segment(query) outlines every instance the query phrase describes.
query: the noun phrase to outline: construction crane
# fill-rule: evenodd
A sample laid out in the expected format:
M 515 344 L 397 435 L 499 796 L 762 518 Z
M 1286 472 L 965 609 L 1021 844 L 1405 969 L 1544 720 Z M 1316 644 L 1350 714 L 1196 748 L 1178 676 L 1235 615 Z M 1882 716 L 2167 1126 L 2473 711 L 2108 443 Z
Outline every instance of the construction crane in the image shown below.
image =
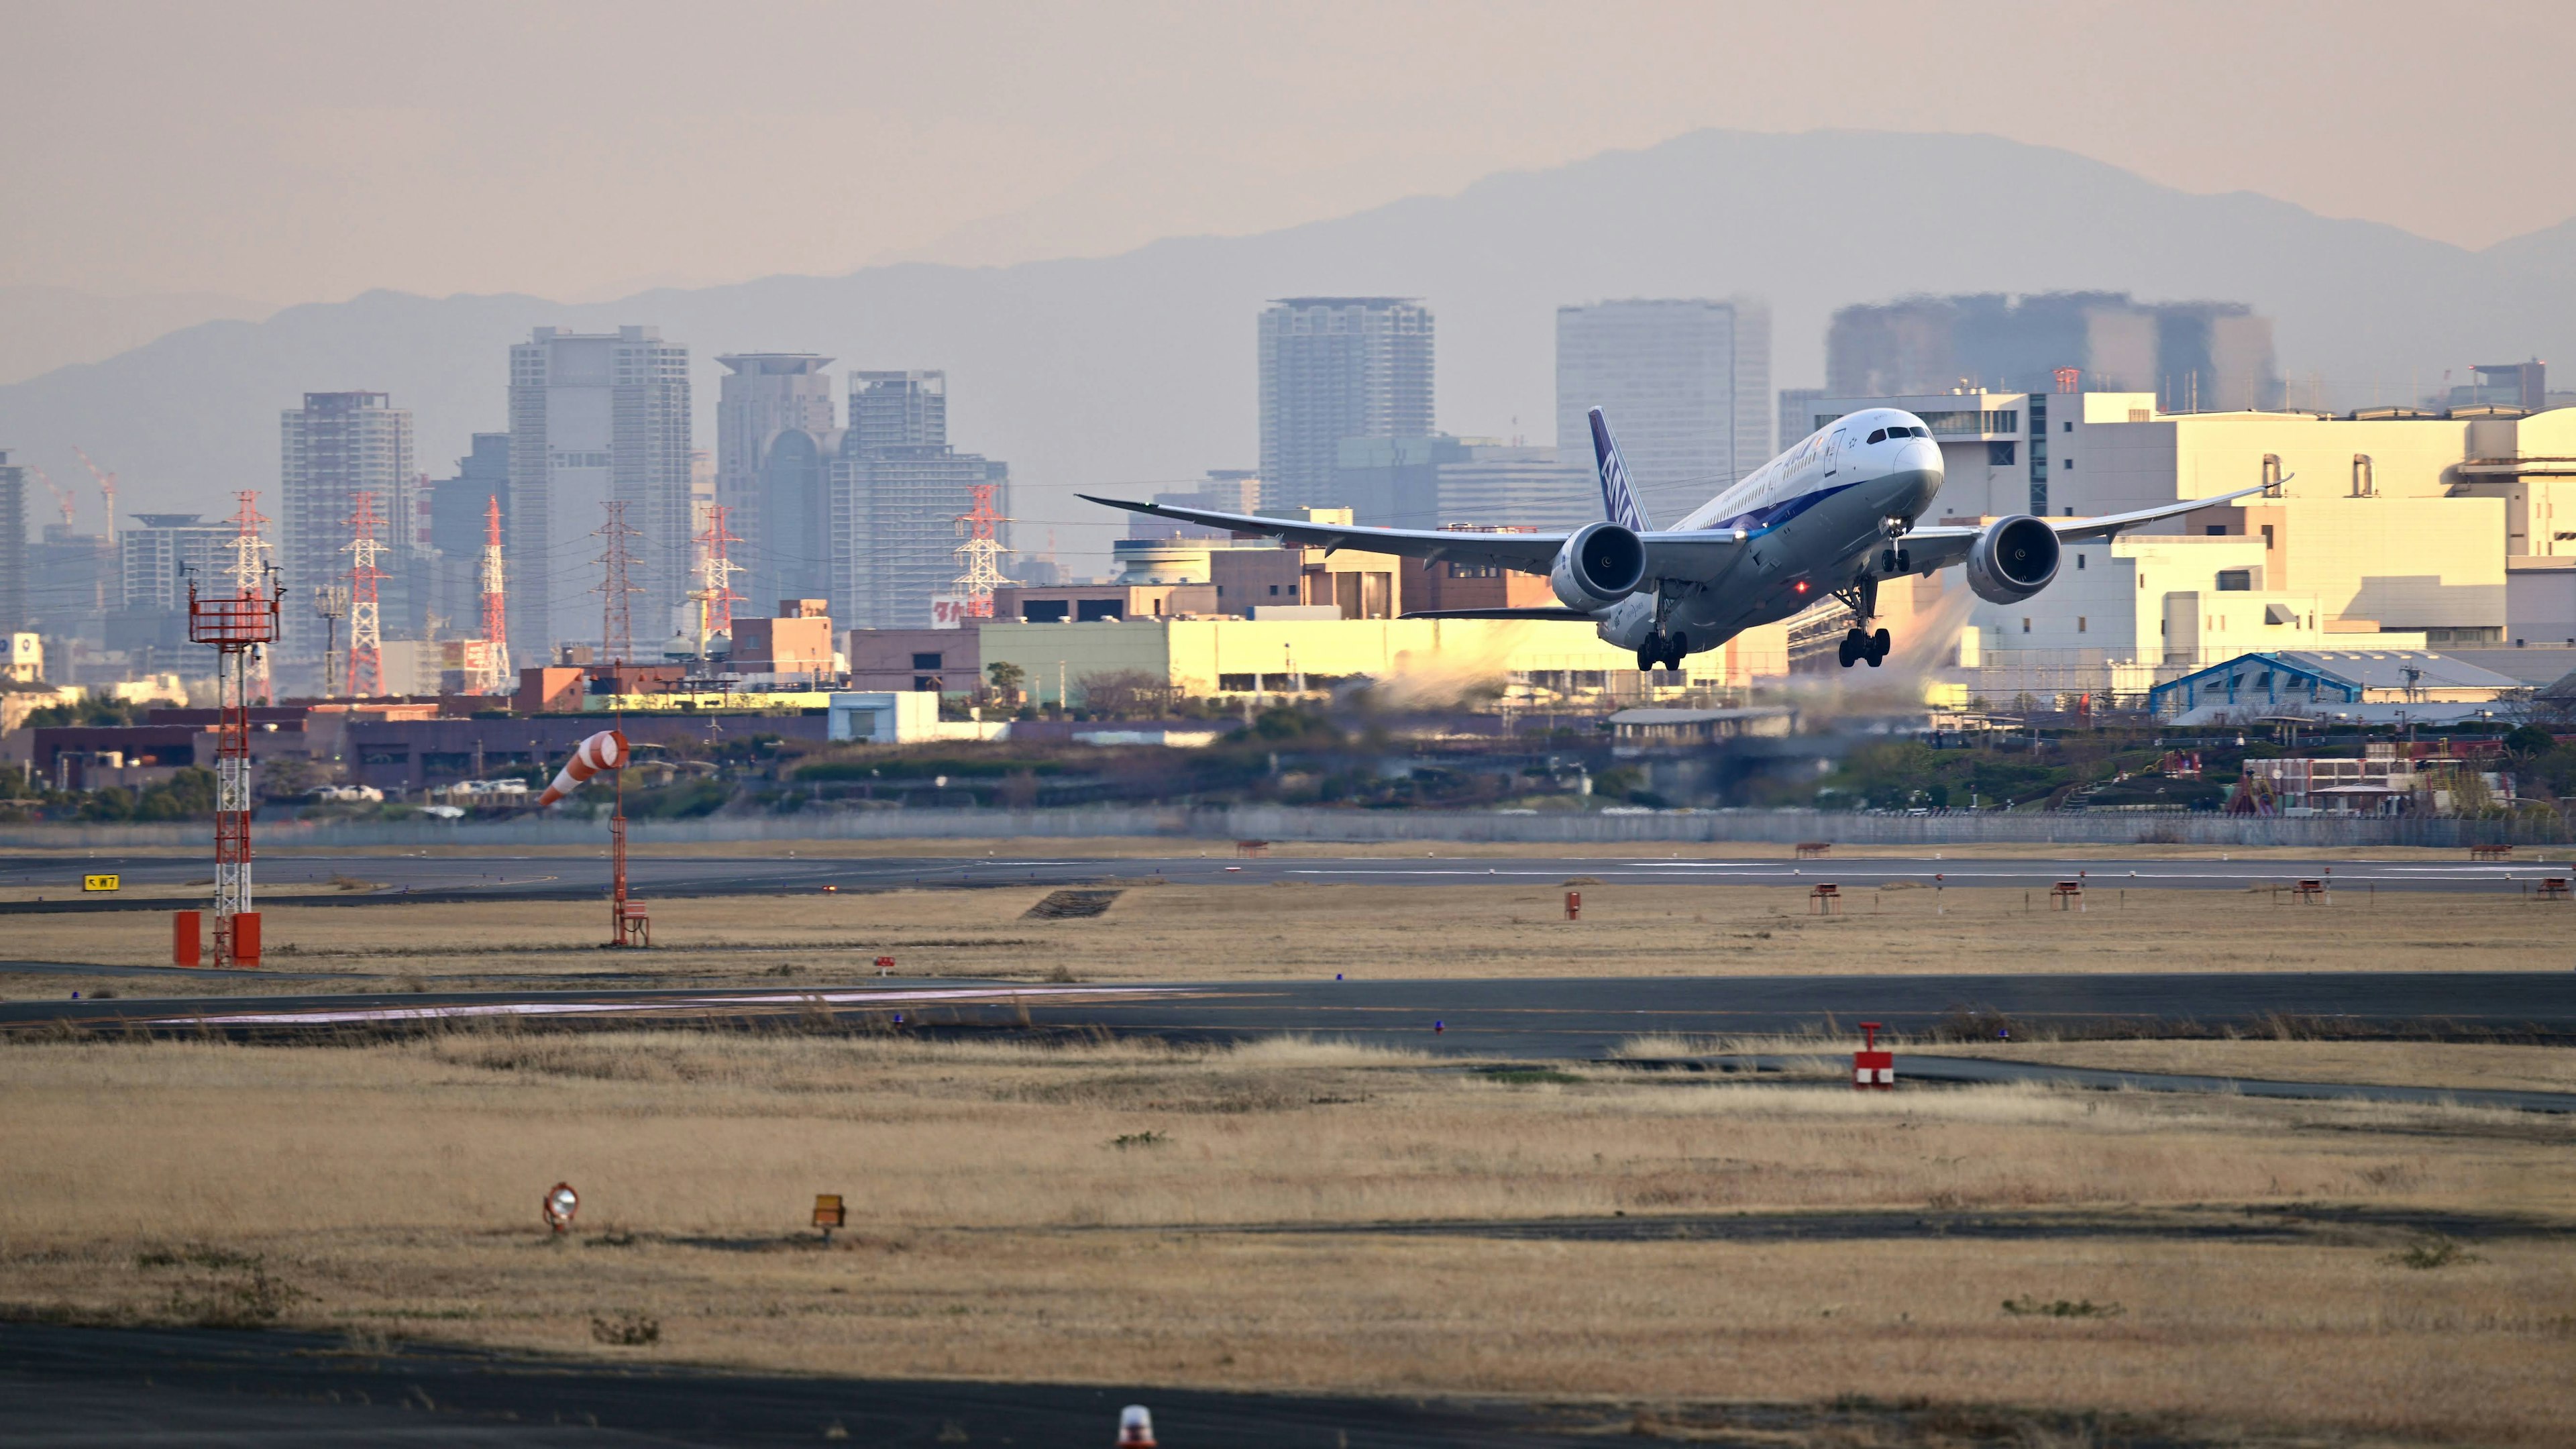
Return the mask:
M 103 470 L 79 447 L 75 446 L 74 451 L 96 479 L 105 500 L 105 536 L 111 544 L 116 538 L 117 475 Z
M 75 515 L 75 499 L 71 492 L 58 484 L 39 466 L 29 464 L 28 468 L 53 494 L 62 517 L 64 531 L 67 536 L 71 533 Z

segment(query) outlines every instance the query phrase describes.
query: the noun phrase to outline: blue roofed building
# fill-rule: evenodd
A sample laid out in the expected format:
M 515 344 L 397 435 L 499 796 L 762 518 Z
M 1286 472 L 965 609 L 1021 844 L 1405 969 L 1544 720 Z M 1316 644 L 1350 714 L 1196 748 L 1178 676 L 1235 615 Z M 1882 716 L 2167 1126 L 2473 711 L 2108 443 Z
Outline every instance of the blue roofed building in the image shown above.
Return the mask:
M 2247 654 L 2185 674 L 2149 690 L 2149 707 L 2153 714 L 2181 725 L 2292 715 L 2363 722 L 2432 721 L 2493 715 L 2498 706 L 2523 702 L 2532 690 L 2525 681 L 2434 652 L 2403 650 L 2298 650 Z

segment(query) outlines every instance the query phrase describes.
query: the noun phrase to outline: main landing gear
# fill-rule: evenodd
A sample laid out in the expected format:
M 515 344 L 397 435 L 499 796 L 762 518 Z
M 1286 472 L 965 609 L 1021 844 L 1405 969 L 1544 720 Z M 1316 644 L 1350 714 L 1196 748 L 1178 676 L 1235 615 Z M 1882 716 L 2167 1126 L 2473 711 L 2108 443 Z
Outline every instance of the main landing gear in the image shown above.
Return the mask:
M 1641 672 L 1652 671 L 1659 663 L 1669 671 L 1680 672 L 1689 651 L 1688 637 L 1685 632 L 1677 631 L 1667 634 L 1661 631 L 1650 633 L 1638 652 L 1638 667 Z
M 1841 667 L 1850 668 L 1855 662 L 1864 661 L 1872 668 L 1880 667 L 1893 646 L 1888 629 L 1881 628 L 1872 633 L 1855 626 L 1846 635 L 1837 648 Z
M 1835 597 L 1854 612 L 1854 625 L 1839 644 L 1838 656 L 1841 667 L 1849 668 L 1856 662 L 1864 661 L 1872 668 L 1880 667 L 1893 647 L 1889 632 L 1884 627 L 1872 632 L 1865 627 L 1874 614 L 1879 579 L 1865 576 L 1848 589 L 1837 591 Z

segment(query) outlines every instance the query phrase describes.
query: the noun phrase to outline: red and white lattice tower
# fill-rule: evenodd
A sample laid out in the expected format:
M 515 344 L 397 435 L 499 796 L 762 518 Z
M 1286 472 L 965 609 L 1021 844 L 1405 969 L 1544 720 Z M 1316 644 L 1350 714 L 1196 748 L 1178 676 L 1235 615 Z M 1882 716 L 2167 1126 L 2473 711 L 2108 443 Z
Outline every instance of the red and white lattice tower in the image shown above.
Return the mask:
M 498 496 L 487 499 L 486 533 L 479 574 L 483 639 L 485 644 L 484 665 L 476 690 L 485 695 L 507 693 L 512 677 L 506 635 L 506 608 L 501 515 Z
M 965 618 L 992 618 L 994 589 L 1009 581 L 999 570 L 999 559 L 1007 550 L 998 542 L 995 526 L 1010 520 L 993 509 L 994 484 L 979 484 L 971 486 L 973 509 L 956 519 L 957 531 L 967 539 L 954 551 L 962 560 L 966 570 L 953 581 L 962 599 Z
M 710 526 L 694 540 L 702 546 L 700 587 L 691 595 L 700 605 L 699 658 L 706 659 L 710 640 L 715 633 L 730 633 L 733 605 L 744 600 L 729 586 L 732 575 L 743 570 L 730 562 L 726 545 L 743 540 L 730 534 L 727 523 L 731 508 L 726 505 L 710 505 Z
M 347 673 L 347 694 L 359 698 L 383 696 L 386 692 L 382 660 L 378 585 L 387 576 L 376 564 L 387 546 L 375 536 L 380 520 L 374 512 L 375 494 L 369 490 L 353 493 L 352 542 L 342 550 L 351 555 L 350 584 L 350 649 Z
M 641 535 L 625 522 L 626 501 L 606 500 L 606 523 L 592 535 L 606 539 L 603 556 L 593 561 L 604 565 L 603 582 L 592 591 L 603 593 L 603 652 L 608 663 L 632 662 L 633 648 L 630 596 L 644 590 L 629 581 L 629 571 L 633 558 L 626 542 Z
M 254 596 L 273 572 L 265 556 L 274 550 L 260 530 L 268 520 L 255 510 L 256 491 L 242 490 L 236 494 L 240 506 L 233 520 L 237 526 L 233 562 L 227 569 L 235 597 Z M 264 705 L 274 703 L 267 648 L 255 646 L 250 649 L 248 660 L 248 695 L 255 695 Z
M 250 655 L 275 641 L 282 593 L 272 572 L 229 595 L 201 599 L 193 579 L 189 587 L 189 629 L 191 642 L 212 646 L 219 652 L 215 824 L 216 863 L 213 948 L 215 966 L 257 966 L 259 958 L 259 918 L 253 909 L 250 824 L 252 811 L 249 703 Z M 193 965 L 195 925 L 188 923 L 187 959 Z

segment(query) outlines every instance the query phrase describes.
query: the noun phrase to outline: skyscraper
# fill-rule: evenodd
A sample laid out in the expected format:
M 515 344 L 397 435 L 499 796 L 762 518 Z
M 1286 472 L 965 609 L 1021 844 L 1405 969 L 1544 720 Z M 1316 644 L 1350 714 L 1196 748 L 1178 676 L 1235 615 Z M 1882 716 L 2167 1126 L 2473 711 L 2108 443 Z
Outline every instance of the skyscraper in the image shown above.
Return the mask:
M 2056 369 L 2079 368 L 2084 390 L 2153 392 L 2172 411 L 2246 410 L 2279 406 L 2282 390 L 2275 363 L 2271 321 L 2242 304 L 2206 302 L 2143 304 L 2121 292 L 2008 296 L 2000 293 L 1918 298 L 1838 309 L 1827 331 L 1827 395 L 1839 397 L 1941 394 L 1961 387 L 2046 394 L 2054 390 Z
M 781 597 L 824 597 L 828 532 L 827 469 L 839 442 L 828 356 L 769 353 L 719 356 L 729 374 L 721 379 L 718 407 L 717 501 L 729 509 L 728 530 L 743 541 L 730 551 L 745 566 L 736 589 L 764 610 Z
M 628 578 L 643 591 L 631 601 L 632 617 L 651 622 L 636 635 L 638 648 L 657 649 L 667 621 L 690 587 L 690 387 L 685 346 L 662 341 L 657 327 L 623 326 L 614 334 L 579 334 L 542 326 L 510 352 L 510 497 L 505 505 L 511 651 L 522 662 L 551 658 L 554 643 L 602 638 L 601 558 L 606 501 L 624 502 L 626 524 L 637 531 Z
M 1262 313 L 1259 322 L 1260 468 L 1265 506 L 1336 506 L 1354 502 L 1333 497 L 1341 441 L 1346 438 L 1424 437 L 1434 432 L 1434 329 L 1432 313 L 1412 298 L 1310 297 L 1279 300 Z
M 976 454 L 957 454 L 947 443 L 944 372 L 935 371 L 860 371 L 850 375 L 849 425 L 828 470 L 830 511 L 825 596 L 835 619 L 857 627 L 921 627 L 931 622 L 932 600 L 956 592 L 952 584 L 960 572 L 958 518 L 972 508 L 974 486 L 992 484 L 996 509 L 1008 515 L 1008 465 Z
M 308 606 L 314 589 L 345 580 L 355 496 L 371 491 L 377 518 L 406 522 L 385 563 L 398 602 L 418 572 L 408 525 L 415 515 L 412 417 L 408 410 L 390 408 L 388 394 L 378 392 L 305 393 L 301 409 L 282 412 L 282 486 L 275 506 L 279 541 L 277 560 L 284 581 L 308 607 L 287 609 L 281 617 L 283 649 L 313 658 L 324 644 L 323 628 Z M 388 617 L 406 611 L 389 607 Z
M 1647 518 L 1666 527 L 1770 458 L 1774 401 L 1770 389 L 1770 320 L 1767 304 L 1750 298 L 1622 300 L 1559 308 L 1557 316 L 1557 443 L 1560 461 L 1589 475 L 1596 460 L 1586 415 L 1593 406 L 1605 409 Z
M 479 634 L 479 577 L 487 504 L 496 497 L 502 501 L 505 518 L 508 508 L 510 438 L 507 433 L 473 433 L 470 453 L 458 459 L 455 477 L 432 481 L 427 509 L 426 609 L 446 621 L 449 636 L 471 637 Z
M 26 469 L 9 463 L 7 451 L 0 449 L 0 631 L 13 632 L 30 628 L 30 608 L 27 581 L 27 548 L 25 534 L 25 503 Z
M 145 671 L 168 668 L 186 655 L 189 587 L 193 581 L 200 594 L 230 593 L 233 584 L 226 570 L 234 563 L 237 527 L 230 523 L 207 523 L 197 514 L 134 514 L 121 526 L 116 546 L 119 573 L 118 606 L 106 620 L 107 648 L 129 654 L 135 667 Z

